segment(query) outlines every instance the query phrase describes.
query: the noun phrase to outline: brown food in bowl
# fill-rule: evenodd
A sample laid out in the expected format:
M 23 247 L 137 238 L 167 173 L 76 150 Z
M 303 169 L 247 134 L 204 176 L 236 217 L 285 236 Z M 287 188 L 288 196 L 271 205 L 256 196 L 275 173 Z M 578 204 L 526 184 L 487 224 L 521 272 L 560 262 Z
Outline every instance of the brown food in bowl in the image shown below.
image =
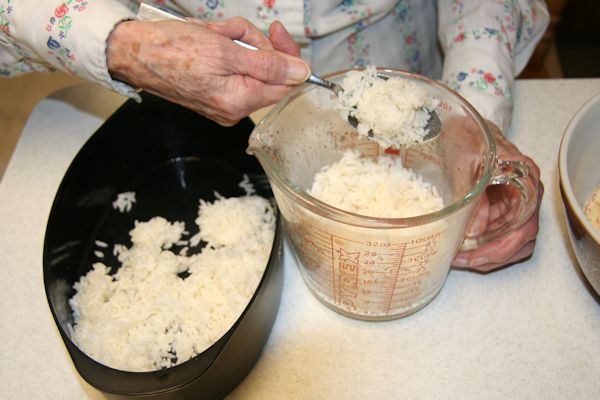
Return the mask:
M 586 203 L 584 210 L 586 216 L 596 230 L 596 231 L 600 232 L 600 185 L 588 200 Z

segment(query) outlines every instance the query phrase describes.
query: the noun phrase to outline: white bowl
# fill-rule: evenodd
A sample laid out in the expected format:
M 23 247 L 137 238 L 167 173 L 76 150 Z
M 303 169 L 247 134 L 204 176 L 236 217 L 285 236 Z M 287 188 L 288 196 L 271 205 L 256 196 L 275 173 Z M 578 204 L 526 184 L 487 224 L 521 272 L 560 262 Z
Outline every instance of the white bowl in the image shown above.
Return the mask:
M 586 102 L 576 113 L 568 124 L 562 139 L 559 152 L 559 164 L 560 186 L 565 212 L 569 228 L 569 237 L 579 264 L 585 276 L 596 293 L 600 295 L 600 232 L 595 229 L 584 213 L 584 206 L 600 183 L 600 92 Z

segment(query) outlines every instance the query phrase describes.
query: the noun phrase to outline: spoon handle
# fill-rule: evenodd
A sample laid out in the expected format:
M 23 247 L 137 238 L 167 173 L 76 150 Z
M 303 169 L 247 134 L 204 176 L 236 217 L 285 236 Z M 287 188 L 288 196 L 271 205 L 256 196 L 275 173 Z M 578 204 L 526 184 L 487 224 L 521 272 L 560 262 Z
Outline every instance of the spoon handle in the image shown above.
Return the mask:
M 234 42 L 242 47 L 246 48 L 250 50 L 259 50 L 258 48 L 254 46 L 239 40 L 235 39 Z
M 321 78 L 315 75 L 311 72 L 311 73 L 307 80 L 305 81 L 307 82 L 321 86 L 330 90 L 331 90 L 337 94 L 341 91 L 341 87 L 340 85 L 330 81 Z

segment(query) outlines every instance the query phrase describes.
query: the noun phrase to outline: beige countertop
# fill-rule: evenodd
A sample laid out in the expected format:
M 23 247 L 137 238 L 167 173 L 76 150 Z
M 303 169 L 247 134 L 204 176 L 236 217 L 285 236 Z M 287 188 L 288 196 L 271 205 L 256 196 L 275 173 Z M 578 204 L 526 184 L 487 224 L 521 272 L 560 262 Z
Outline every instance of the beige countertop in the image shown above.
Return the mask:
M 570 118 L 581 105 L 600 90 L 600 79 L 516 81 L 515 112 L 510 139 L 539 164 L 546 189 L 542 204 L 538 243 L 534 255 L 527 261 L 488 275 L 452 271 L 441 293 L 424 309 L 406 318 L 385 322 L 363 322 L 341 316 L 322 305 L 304 285 L 291 254 L 286 248 L 284 293 L 277 320 L 263 353 L 255 367 L 230 397 L 234 399 L 334 398 L 339 399 L 395 398 L 410 399 L 600 399 L 600 302 L 587 290 L 568 241 L 558 186 L 557 162 L 560 139 Z M 84 85 L 63 90 L 39 103 L 29 118 L 0 186 L 0 253 L 4 257 L 0 271 L 0 340 L 2 344 L 0 368 L 0 399 L 102 399 L 102 395 L 83 381 L 75 370 L 55 326 L 45 297 L 42 275 L 42 253 L 46 222 L 54 196 L 68 165 L 83 144 L 124 99 L 99 87 Z

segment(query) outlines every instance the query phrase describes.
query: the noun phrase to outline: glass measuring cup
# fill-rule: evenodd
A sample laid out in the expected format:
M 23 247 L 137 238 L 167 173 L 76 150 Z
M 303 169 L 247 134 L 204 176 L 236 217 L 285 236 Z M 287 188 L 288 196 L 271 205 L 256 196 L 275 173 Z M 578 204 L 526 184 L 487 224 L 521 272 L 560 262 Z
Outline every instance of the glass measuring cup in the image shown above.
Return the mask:
M 486 123 L 469 103 L 446 86 L 422 76 L 397 70 L 379 69 L 380 74 L 409 80 L 440 101 L 437 111 L 441 121 L 441 134 L 432 142 L 395 149 L 384 149 L 375 142 L 358 136 L 336 109 L 336 98 L 330 91 L 312 85 L 299 88 L 278 104 L 256 126 L 250 137 L 248 151 L 257 157 L 269 179 L 304 280 L 319 300 L 340 313 L 359 319 L 382 320 L 398 318 L 416 311 L 431 301 L 442 288 L 455 255 L 460 248 L 474 248 L 490 240 L 506 234 L 529 218 L 535 210 L 538 192 L 525 163 L 497 159 L 495 142 Z M 435 185 L 444 200 L 445 207 L 439 211 L 414 217 L 378 218 L 360 215 L 331 206 L 309 195 L 314 176 L 323 167 L 339 160 L 348 149 L 359 152 L 360 156 L 376 159 L 383 156 L 400 157 L 404 166 Z M 499 224 L 493 231 L 475 240 L 465 240 L 465 232 L 479 198 L 488 185 L 509 184 L 521 192 L 520 200 L 510 212 L 515 214 L 509 223 Z M 347 70 L 330 75 L 329 79 L 340 82 Z

